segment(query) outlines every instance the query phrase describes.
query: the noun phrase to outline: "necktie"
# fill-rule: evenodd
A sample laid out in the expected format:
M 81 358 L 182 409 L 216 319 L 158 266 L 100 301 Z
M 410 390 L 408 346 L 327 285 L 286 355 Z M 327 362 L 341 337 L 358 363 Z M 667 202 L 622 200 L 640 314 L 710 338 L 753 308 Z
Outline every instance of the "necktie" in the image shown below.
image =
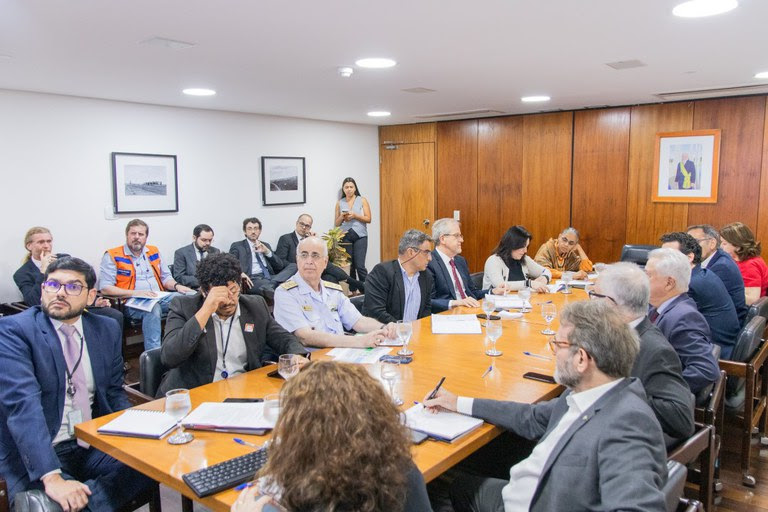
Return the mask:
M 655 323 L 659 316 L 659 314 L 656 308 L 651 308 L 651 309 L 648 316 L 650 321 L 655 324 Z
M 201 261 L 205 258 L 206 252 L 201 249 L 199 251 L 200 257 L 200 261 Z
M 75 391 L 72 401 L 73 407 L 80 410 L 82 414 L 83 421 L 88 421 L 92 419 L 92 416 L 85 375 L 84 364 L 81 355 L 82 354 L 75 327 L 68 324 L 63 324 L 59 329 L 65 336 L 65 347 L 64 354 L 68 372 L 72 372 L 71 381 Z
M 466 295 L 461 284 L 456 268 L 455 264 L 454 259 L 450 259 L 450 264 L 452 271 L 454 282 L 456 288 L 459 292 L 461 299 L 465 299 Z
M 262 271 L 263 276 L 265 279 L 269 279 L 270 275 L 269 271 L 267 267 L 264 263 L 261 256 L 262 256 L 261 253 L 254 251 L 254 256 L 256 259 L 258 264 Z

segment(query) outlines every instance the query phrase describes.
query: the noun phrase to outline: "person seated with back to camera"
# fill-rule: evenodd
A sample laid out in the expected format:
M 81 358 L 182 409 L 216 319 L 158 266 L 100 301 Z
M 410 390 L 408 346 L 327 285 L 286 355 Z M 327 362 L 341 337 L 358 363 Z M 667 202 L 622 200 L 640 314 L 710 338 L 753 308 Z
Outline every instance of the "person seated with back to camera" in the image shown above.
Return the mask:
M 551 271 L 537 263 L 526 254 L 532 235 L 523 226 L 517 225 L 509 228 L 504 234 L 494 252 L 486 261 L 484 270 L 483 289 L 504 287 L 508 290 L 519 290 L 528 286 L 538 293 L 546 293 L 548 284 L 552 278 Z
M 561 278 L 563 273 L 567 271 L 574 272 L 573 278 L 579 280 L 587 279 L 588 273 L 592 271 L 593 266 L 580 244 L 580 234 L 574 227 L 567 227 L 557 237 L 553 238 L 542 244 L 536 254 L 534 261 L 550 270 L 553 279 Z

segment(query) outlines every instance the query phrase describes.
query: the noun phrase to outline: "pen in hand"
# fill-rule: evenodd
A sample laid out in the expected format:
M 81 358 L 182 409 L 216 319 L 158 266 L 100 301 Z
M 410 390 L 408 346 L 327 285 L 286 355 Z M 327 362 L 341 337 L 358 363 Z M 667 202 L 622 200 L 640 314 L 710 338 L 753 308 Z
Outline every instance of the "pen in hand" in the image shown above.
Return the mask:
M 430 400 L 435 398 L 437 394 L 445 379 L 444 375 L 440 380 L 437 385 L 432 392 L 428 395 L 427 400 Z

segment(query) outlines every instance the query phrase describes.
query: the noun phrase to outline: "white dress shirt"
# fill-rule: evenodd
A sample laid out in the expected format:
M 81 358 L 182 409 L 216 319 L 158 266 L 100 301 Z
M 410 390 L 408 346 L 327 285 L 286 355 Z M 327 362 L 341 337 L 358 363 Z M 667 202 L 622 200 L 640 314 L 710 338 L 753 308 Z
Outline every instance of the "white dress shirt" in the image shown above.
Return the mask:
M 454 278 L 453 270 L 450 263 L 452 259 L 444 253 L 438 248 L 436 252 L 439 254 L 449 273 L 454 290 L 456 300 L 460 300 L 462 295 L 459 289 L 457 288 L 455 279 Z M 461 286 L 466 289 L 460 274 L 457 269 L 456 274 L 458 279 Z M 449 300 L 449 307 L 452 307 L 454 302 L 453 300 Z

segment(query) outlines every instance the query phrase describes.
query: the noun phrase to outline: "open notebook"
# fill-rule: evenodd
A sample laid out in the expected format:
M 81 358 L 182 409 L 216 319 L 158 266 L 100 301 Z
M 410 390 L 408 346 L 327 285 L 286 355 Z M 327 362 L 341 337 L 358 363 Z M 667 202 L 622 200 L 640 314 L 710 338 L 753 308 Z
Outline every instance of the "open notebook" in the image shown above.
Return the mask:
M 276 418 L 267 418 L 264 413 L 264 402 L 244 403 L 203 402 L 182 421 L 183 426 L 190 429 L 263 435 L 265 431 L 274 428 Z
M 450 442 L 463 435 L 479 427 L 483 424 L 483 420 L 454 412 L 442 411 L 435 413 L 428 412 L 420 403 L 410 408 L 405 412 L 407 426 L 416 431 L 422 432 L 435 439 Z
M 98 433 L 103 434 L 160 439 L 169 432 L 176 426 L 176 421 L 170 416 L 161 411 L 133 409 L 129 409 L 108 423 L 97 429 Z

